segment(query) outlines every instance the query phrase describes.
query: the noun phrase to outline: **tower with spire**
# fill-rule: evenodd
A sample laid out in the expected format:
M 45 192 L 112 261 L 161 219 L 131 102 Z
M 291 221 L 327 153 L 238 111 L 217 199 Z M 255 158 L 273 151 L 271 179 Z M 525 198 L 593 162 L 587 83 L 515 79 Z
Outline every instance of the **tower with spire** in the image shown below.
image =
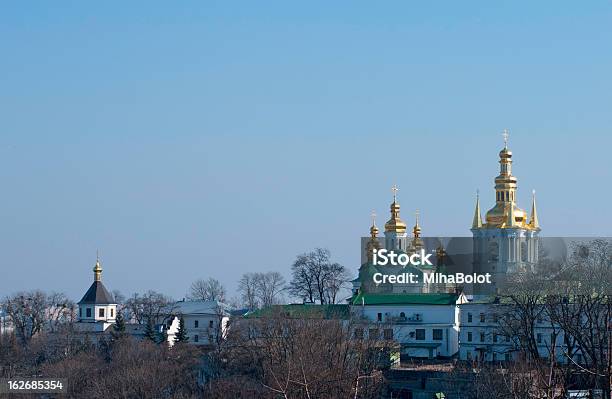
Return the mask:
M 397 192 L 399 189 L 396 184 L 392 187 L 393 197 L 393 201 L 390 207 L 390 211 L 391 215 L 390 219 L 386 222 L 384 236 L 385 234 L 385 248 L 389 250 L 396 250 L 407 251 L 407 226 L 405 222 L 400 219 L 400 206 L 397 200 Z
M 480 203 L 480 196 L 478 192 L 471 230 L 473 235 L 474 272 L 479 273 L 491 273 L 493 282 L 491 286 L 479 285 L 480 292 L 474 294 L 493 294 L 499 289 L 507 274 L 528 271 L 533 269 L 538 261 L 538 236 L 540 229 L 536 208 L 534 191 L 532 202 L 532 209 L 530 217 L 517 204 L 517 178 L 512 175 L 512 153 L 508 147 L 508 131 L 504 130 L 504 148 L 499 152 L 500 173 L 495 179 L 495 205 L 487 212 L 484 221 L 481 216 Z
M 78 304 L 79 309 L 78 320 L 81 325 L 89 325 L 88 330 L 97 331 L 103 331 L 115 322 L 117 308 L 117 304 L 113 297 L 103 284 L 101 279 L 102 269 L 99 257 L 97 255 L 95 264 L 93 268 L 94 280 L 92 284 Z

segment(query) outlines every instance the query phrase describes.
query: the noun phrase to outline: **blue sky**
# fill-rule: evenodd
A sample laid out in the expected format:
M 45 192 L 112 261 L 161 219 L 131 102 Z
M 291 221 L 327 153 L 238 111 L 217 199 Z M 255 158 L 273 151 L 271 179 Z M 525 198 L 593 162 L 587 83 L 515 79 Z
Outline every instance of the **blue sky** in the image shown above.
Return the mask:
M 612 235 L 610 154 L 612 131 L 612 5 L 611 1 L 569 2 L 318 2 L 147 2 L 73 2 L 5 3 L 0 6 L 0 178 L 0 295 L 31 288 L 63 291 L 78 300 L 90 284 L 96 249 L 101 250 L 106 285 L 127 294 L 152 288 L 180 299 L 194 278 L 216 277 L 233 291 L 242 272 L 288 269 L 296 254 L 320 246 L 329 247 L 337 261 L 356 271 L 359 261 L 359 237 L 367 233 L 370 211 L 376 209 L 381 226 L 387 218 L 391 184 L 399 184 L 403 218 L 409 222 L 418 207 L 425 235 L 469 235 L 476 189 L 481 189 L 483 208 L 491 207 L 502 130 L 508 127 L 519 185 L 519 205 L 528 209 L 531 189 L 537 189 L 539 212 L 544 235 Z

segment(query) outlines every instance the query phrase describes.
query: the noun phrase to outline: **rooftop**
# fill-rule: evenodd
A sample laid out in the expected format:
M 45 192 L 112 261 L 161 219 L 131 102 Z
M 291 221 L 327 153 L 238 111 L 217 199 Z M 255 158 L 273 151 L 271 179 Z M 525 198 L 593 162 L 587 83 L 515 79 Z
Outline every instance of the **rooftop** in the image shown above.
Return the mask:
M 113 297 L 105 287 L 101 281 L 94 281 L 88 290 L 78 304 L 114 304 L 116 303 Z
M 459 297 L 459 295 L 454 293 L 431 293 L 409 294 L 373 294 L 361 293 L 352 297 L 351 300 L 351 305 L 393 305 L 410 304 L 433 305 L 449 305 L 456 304 Z

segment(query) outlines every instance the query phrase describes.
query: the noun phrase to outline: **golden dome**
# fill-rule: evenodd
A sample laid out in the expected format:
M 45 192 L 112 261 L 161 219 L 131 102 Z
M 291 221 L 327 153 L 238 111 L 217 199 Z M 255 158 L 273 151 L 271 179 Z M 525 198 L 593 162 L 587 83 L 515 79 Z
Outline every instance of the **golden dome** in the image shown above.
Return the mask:
M 97 257 L 95 265 L 93 269 L 94 275 L 94 280 L 96 281 L 100 281 L 101 279 L 102 268 L 100 264 L 99 257 Z
M 399 216 L 400 209 L 400 205 L 394 200 L 390 207 L 391 213 L 391 217 L 385 225 L 385 232 L 405 233 L 407 229 L 406 223 L 401 220 Z
M 528 227 L 527 218 L 527 213 L 522 209 L 518 207 L 515 203 L 505 202 L 498 202 L 495 206 L 486 213 L 486 221 L 487 227 L 501 228 L 510 227 L 521 227 L 525 228 Z M 511 211 L 515 222 L 511 226 L 508 219 Z
M 379 230 L 376 225 L 372 225 L 370 229 L 370 233 L 371 237 L 377 237 Z
M 527 213 L 516 205 L 517 197 L 517 178 L 512 175 L 512 153 L 508 147 L 508 131 L 504 129 L 504 147 L 499 153 L 500 174 L 495 179 L 495 186 L 496 202 L 495 206 L 486 213 L 485 224 L 481 226 L 479 198 L 477 198 L 476 208 L 473 221 L 472 228 L 477 229 L 482 227 L 487 228 L 513 228 L 538 229 L 537 213 L 533 212 L 532 218 L 535 222 L 529 222 Z M 535 199 L 532 207 L 535 209 Z

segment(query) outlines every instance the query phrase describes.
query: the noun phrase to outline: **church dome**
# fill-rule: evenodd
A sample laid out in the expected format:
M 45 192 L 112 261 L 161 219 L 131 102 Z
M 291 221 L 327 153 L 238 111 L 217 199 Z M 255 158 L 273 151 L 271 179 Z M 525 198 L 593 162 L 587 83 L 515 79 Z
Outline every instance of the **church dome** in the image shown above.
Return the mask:
M 400 205 L 394 200 L 390 207 L 391 213 L 391 217 L 385 225 L 385 232 L 405 233 L 407 229 L 407 225 L 399 216 L 400 209 Z
M 511 227 L 508 222 L 509 214 L 512 211 L 513 217 L 515 222 L 515 226 L 522 227 L 527 223 L 527 215 L 525 211 L 517 206 L 515 203 L 498 203 L 486 213 L 486 222 L 488 227 Z

